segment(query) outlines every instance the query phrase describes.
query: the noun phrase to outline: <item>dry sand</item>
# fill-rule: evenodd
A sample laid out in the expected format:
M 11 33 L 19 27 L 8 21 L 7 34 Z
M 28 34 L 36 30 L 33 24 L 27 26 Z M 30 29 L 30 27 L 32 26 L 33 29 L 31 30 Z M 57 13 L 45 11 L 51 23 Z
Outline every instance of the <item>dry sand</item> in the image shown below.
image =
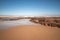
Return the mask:
M 4 30 L 0 30 L 1 34 L 1 40 L 60 40 L 60 28 L 52 27 L 45 26 L 41 25 L 19 25 L 15 27 L 14 27 Z

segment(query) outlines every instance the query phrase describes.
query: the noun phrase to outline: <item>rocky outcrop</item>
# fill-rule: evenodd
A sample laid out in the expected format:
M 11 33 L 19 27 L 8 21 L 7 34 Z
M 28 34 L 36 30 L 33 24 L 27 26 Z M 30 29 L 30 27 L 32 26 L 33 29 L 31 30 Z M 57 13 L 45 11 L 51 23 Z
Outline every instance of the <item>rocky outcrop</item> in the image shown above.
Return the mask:
M 59 19 L 55 18 L 34 18 L 29 21 L 31 21 L 35 23 L 39 23 L 39 24 L 47 26 L 56 27 L 60 28 L 60 19 L 58 18 Z

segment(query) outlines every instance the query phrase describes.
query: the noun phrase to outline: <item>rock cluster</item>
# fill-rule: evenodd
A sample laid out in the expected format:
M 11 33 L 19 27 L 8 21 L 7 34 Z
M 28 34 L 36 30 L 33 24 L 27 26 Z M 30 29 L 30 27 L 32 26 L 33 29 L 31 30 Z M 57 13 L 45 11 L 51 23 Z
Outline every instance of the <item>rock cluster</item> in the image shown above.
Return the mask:
M 33 18 L 29 21 L 35 22 L 33 23 L 36 23 L 47 26 L 56 27 L 60 28 L 60 16 L 59 18 L 55 17 L 51 17 L 53 18 L 50 17 L 48 18 Z

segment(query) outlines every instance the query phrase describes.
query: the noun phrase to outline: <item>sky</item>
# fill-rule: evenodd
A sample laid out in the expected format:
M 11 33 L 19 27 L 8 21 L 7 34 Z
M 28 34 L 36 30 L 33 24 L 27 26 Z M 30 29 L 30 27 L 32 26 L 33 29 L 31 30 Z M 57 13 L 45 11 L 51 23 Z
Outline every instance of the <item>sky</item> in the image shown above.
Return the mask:
M 58 0 L 0 0 L 0 15 L 9 15 L 22 16 L 60 16 L 60 1 Z

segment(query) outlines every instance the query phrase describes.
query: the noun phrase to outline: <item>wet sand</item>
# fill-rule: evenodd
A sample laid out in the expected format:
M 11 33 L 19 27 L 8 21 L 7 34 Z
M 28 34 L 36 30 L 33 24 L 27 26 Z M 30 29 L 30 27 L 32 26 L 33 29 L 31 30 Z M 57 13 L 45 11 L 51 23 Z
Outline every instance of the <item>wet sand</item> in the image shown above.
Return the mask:
M 40 25 L 17 25 L 19 26 L 12 27 L 5 30 L 0 30 L 1 34 L 1 40 L 60 40 L 60 28 L 55 27 L 51 27 Z

